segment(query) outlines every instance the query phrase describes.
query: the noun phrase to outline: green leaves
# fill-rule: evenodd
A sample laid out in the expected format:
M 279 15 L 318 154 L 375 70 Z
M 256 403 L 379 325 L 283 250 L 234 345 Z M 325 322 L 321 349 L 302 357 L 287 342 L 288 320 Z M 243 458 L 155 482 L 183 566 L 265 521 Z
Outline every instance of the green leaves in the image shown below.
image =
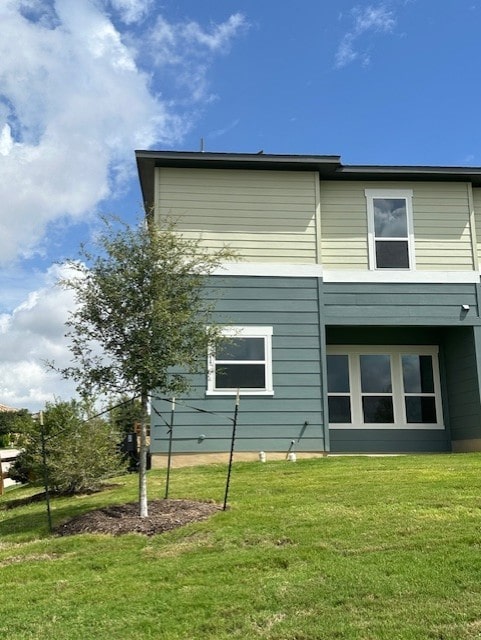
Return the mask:
M 88 419 L 90 408 L 88 404 L 73 401 L 48 404 L 43 415 L 48 479 L 50 489 L 58 493 L 69 494 L 80 493 L 98 489 L 104 479 L 119 473 L 125 466 L 119 450 L 119 433 L 107 422 L 98 418 Z M 41 447 L 41 427 L 38 422 L 31 420 L 23 435 L 23 451 L 15 462 L 12 475 L 19 480 L 40 480 L 44 478 L 44 471 Z
M 202 248 L 199 241 L 188 240 L 177 234 L 171 222 L 154 221 L 149 215 L 146 222 L 133 227 L 113 219 L 103 219 L 104 227 L 96 240 L 95 252 L 83 248 L 81 255 L 83 262 L 73 261 L 68 262 L 72 275 L 61 282 L 63 286 L 74 291 L 77 304 L 68 321 L 69 333 L 74 363 L 60 372 L 65 376 L 76 379 L 80 393 L 130 394 L 141 398 L 142 416 L 140 436 L 139 491 L 140 516 L 147 517 L 146 466 L 146 444 L 148 395 L 155 389 L 161 393 L 178 395 L 189 387 L 188 375 L 205 367 L 208 346 L 220 332 L 213 324 L 206 330 L 214 306 L 203 295 L 205 278 L 224 261 L 233 256 L 226 247 L 212 254 Z
M 112 219 L 103 219 L 104 228 L 97 238 L 95 251 L 82 249 L 81 256 L 84 262 L 68 261 L 72 275 L 61 281 L 62 286 L 74 290 L 78 306 L 71 314 L 68 324 L 75 364 L 61 371 L 64 376 L 74 378 L 78 383 L 80 391 L 141 394 L 156 389 L 163 393 L 177 393 L 188 388 L 187 376 L 171 376 L 171 368 L 182 369 L 187 374 L 198 370 L 205 365 L 208 342 L 216 337 L 216 328 L 205 330 L 214 306 L 203 297 L 204 278 L 224 261 L 232 257 L 232 253 L 226 248 L 212 254 L 202 249 L 198 241 L 187 240 L 178 235 L 170 221 L 161 226 L 141 224 L 133 227 Z

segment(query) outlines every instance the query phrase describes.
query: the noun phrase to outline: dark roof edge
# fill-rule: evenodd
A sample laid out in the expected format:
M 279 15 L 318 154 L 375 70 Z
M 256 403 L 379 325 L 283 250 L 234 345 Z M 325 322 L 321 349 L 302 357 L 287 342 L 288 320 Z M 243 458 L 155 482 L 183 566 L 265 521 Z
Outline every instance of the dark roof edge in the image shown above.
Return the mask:
M 406 175 L 410 176 L 414 174 L 438 176 L 451 175 L 467 176 L 472 175 L 481 175 L 481 167 L 451 166 L 409 165 L 406 166 L 402 165 L 341 165 L 337 172 L 343 175 L 354 174 L 371 175 L 384 174 L 399 175 L 401 176 Z
M 137 164 L 153 162 L 156 167 L 212 168 L 229 169 L 247 169 L 309 171 L 314 171 L 324 174 L 331 174 L 341 167 L 340 156 L 286 155 L 265 154 L 261 152 L 257 154 L 235 153 L 193 152 L 159 151 L 136 151 Z
M 381 181 L 394 180 L 456 181 L 471 182 L 473 186 L 481 187 L 481 167 L 443 166 L 342 165 L 340 155 L 309 155 L 265 154 L 261 152 L 256 154 L 215 152 L 165 151 L 139 150 L 135 152 L 143 197 L 145 205 L 150 207 L 153 203 L 154 189 L 154 167 L 172 167 L 226 169 L 248 169 L 310 171 L 318 172 L 321 180 L 377 180 Z
M 154 159 L 158 161 L 171 161 L 176 160 L 185 161 L 192 160 L 206 162 L 238 162 L 272 163 L 287 164 L 291 163 L 308 164 L 316 164 L 321 163 L 340 165 L 341 157 L 337 155 L 299 155 L 255 153 L 204 152 L 172 151 L 138 150 L 135 152 L 137 158 Z

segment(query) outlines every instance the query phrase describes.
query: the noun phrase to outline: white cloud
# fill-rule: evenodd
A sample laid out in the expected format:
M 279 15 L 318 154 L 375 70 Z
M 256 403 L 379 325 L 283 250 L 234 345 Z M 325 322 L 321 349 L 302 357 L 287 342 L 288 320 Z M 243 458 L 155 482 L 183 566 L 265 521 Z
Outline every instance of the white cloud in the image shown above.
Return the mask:
M 355 18 L 355 32 L 359 35 L 368 30 L 373 30 L 381 32 L 391 31 L 395 24 L 395 20 L 392 11 L 388 10 L 385 5 L 380 5 L 376 7 L 370 6 L 363 9 L 356 8 L 352 11 Z
M 356 59 L 358 55 L 354 49 L 352 36 L 346 34 L 340 44 L 337 51 L 336 56 L 336 67 L 341 68 L 348 65 Z
M 232 39 L 247 25 L 239 13 L 206 31 L 194 22 L 170 24 L 164 18 L 149 14 L 159 4 L 149 0 L 1 0 L 0 20 L 0 255 L 2 284 L 0 314 L 0 403 L 37 410 L 48 400 L 73 397 L 75 385 L 46 370 L 43 362 L 54 360 L 60 368 L 68 365 L 70 358 L 64 324 L 73 303 L 72 294 L 52 286 L 59 269 L 53 266 L 47 273 L 30 273 L 27 280 L 23 266 L 9 264 L 13 259 L 40 249 L 47 226 L 53 222 L 82 221 L 105 199 L 124 186 L 135 170 L 133 150 L 178 143 L 191 125 L 192 107 L 210 99 L 207 76 L 214 55 L 227 50 Z M 168 97 L 171 77 L 182 77 L 182 113 L 177 94 Z M 142 36 L 134 30 L 142 22 Z
M 54 360 L 57 366 L 67 366 L 70 360 L 70 353 L 65 335 L 65 322 L 74 303 L 72 292 L 61 289 L 54 285 L 61 272 L 61 268 L 56 266 L 49 269 L 44 276 L 44 283 L 42 287 L 30 293 L 22 303 L 11 313 L 0 315 L 0 403 L 36 411 L 48 401 L 53 401 L 57 396 L 69 400 L 75 393 L 75 386 L 73 382 L 63 380 L 59 375 L 47 369 L 45 362 Z
M 388 33 L 392 31 L 396 23 L 396 19 L 393 11 L 388 8 L 386 4 L 383 3 L 376 6 L 370 5 L 363 8 L 355 7 L 350 14 L 354 23 L 352 29 L 344 35 L 339 45 L 335 58 L 335 64 L 336 68 L 341 68 L 346 66 L 355 60 L 360 60 L 364 66 L 368 65 L 370 61 L 370 57 L 360 46 L 359 41 L 363 36 L 369 33 Z
M 158 64 L 184 61 L 185 57 L 180 51 L 189 50 L 190 54 L 202 54 L 202 49 L 214 52 L 228 49 L 233 38 L 249 26 L 243 14 L 238 13 L 229 17 L 226 22 L 216 25 L 212 25 L 209 32 L 196 22 L 170 24 L 162 16 L 158 17 L 150 33 L 149 42 L 154 44 L 158 59 Z
M 11 134 L 11 129 L 9 125 L 5 124 L 0 134 L 0 154 L 4 156 L 9 154 L 13 147 L 13 140 Z
M 246 26 L 245 18 L 242 14 L 238 13 L 229 18 L 225 23 L 218 25 L 214 25 L 210 33 L 201 28 L 199 24 L 194 22 L 190 22 L 184 26 L 180 28 L 179 32 L 184 40 L 193 44 L 203 45 L 213 52 L 228 46 L 232 38 L 237 35 L 238 31 Z
M 176 83 L 178 88 L 189 89 L 190 93 L 188 100 L 196 102 L 212 100 L 213 96 L 209 94 L 206 78 L 211 58 L 213 54 L 227 51 L 233 38 L 246 30 L 249 26 L 244 16 L 240 13 L 236 13 L 223 23 L 211 26 L 210 31 L 195 22 L 169 24 L 163 17 L 159 16 L 144 41 L 144 46 L 147 45 L 156 65 L 160 67 L 171 66 L 175 74 Z
M 111 0 L 110 3 L 112 7 L 118 11 L 124 23 L 130 24 L 142 21 L 147 15 L 150 9 L 153 5 L 153 0 Z
M 216 138 L 221 137 L 239 125 L 240 121 L 240 119 L 236 118 L 224 127 L 211 131 L 208 133 L 208 137 L 211 138 Z
M 3 208 L 0 217 L 0 261 L 4 263 L 37 245 L 48 223 L 65 215 L 80 218 L 93 211 L 101 200 L 107 198 L 134 169 L 133 149 L 177 144 L 191 125 L 189 112 L 179 113 L 173 102 L 162 97 L 158 86 L 152 87 L 154 74 L 168 64 L 182 65 L 189 80 L 196 79 L 189 89 L 193 101 L 208 100 L 206 76 L 210 64 L 202 53 L 223 50 L 243 24 L 243 18 L 237 14 L 207 33 L 194 23 L 170 25 L 161 18 L 165 33 L 159 39 L 159 49 L 155 58 L 157 67 L 145 72 L 141 66 L 143 58 L 155 42 L 143 40 L 127 29 L 121 32 L 108 15 L 108 8 L 119 12 L 125 24 L 131 25 L 145 17 L 152 3 L 147 0 L 19 0 L 3 0 L 0 16 L 0 199 Z M 182 47 L 188 40 L 191 45 L 187 50 Z M 197 48 L 200 52 L 196 60 L 193 52 Z M 175 35 L 169 40 L 169 29 Z

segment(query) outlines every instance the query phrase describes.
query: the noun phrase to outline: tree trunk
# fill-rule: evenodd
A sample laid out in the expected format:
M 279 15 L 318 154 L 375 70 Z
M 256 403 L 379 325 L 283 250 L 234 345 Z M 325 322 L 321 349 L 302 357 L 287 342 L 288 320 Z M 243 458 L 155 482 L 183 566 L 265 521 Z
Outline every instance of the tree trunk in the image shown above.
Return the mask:
M 142 412 L 142 416 L 140 432 L 139 472 L 139 497 L 140 517 L 143 518 L 148 517 L 147 486 L 147 431 L 149 418 L 148 409 L 148 394 L 143 392 L 141 398 Z

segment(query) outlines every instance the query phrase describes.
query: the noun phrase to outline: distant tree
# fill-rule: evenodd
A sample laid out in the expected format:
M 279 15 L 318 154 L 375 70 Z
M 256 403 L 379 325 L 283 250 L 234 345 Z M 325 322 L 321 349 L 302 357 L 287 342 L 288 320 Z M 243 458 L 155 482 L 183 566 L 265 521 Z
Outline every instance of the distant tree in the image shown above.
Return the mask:
M 25 409 L 14 411 L 0 411 L 0 448 L 10 446 L 15 443 L 18 434 L 23 433 L 25 426 L 25 424 L 29 422 L 29 412 Z
M 140 399 L 136 398 L 131 398 L 124 395 L 112 402 L 109 414 L 110 421 L 121 434 L 126 435 L 134 432 L 136 428 L 136 425 L 140 425 L 143 419 L 142 406 Z
M 104 480 L 121 472 L 125 467 L 119 448 L 119 434 L 109 422 L 98 417 L 91 417 L 93 410 L 91 404 L 77 401 L 63 402 L 59 401 L 47 405 L 43 414 L 43 429 L 45 440 L 47 475 L 50 490 L 63 494 L 75 494 L 98 489 Z M 11 471 L 11 478 L 18 480 L 44 480 L 44 468 L 42 452 L 41 425 L 30 417 L 23 422 L 22 451 L 16 460 Z
M 185 392 L 189 385 L 188 374 L 205 368 L 207 346 L 218 338 L 219 330 L 212 321 L 213 303 L 208 301 L 204 293 L 205 277 L 233 254 L 226 247 L 212 254 L 203 249 L 199 241 L 188 240 L 176 233 L 173 224 L 156 225 L 151 214 L 145 221 L 134 227 L 114 219 L 103 219 L 104 227 L 96 239 L 94 251 L 81 247 L 81 261 L 67 261 L 71 275 L 62 280 L 61 284 L 75 293 L 77 305 L 67 324 L 75 364 L 62 370 L 64 376 L 76 380 L 80 391 L 130 395 L 141 399 L 141 416 L 139 479 L 140 517 L 148 516 L 146 468 L 147 456 L 148 395 L 154 390 L 173 396 Z

